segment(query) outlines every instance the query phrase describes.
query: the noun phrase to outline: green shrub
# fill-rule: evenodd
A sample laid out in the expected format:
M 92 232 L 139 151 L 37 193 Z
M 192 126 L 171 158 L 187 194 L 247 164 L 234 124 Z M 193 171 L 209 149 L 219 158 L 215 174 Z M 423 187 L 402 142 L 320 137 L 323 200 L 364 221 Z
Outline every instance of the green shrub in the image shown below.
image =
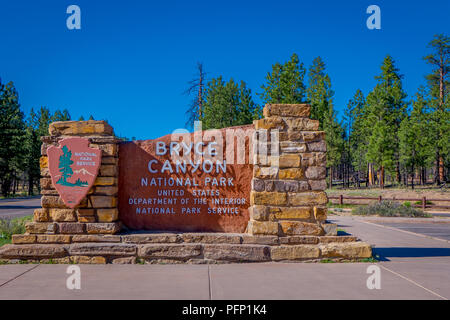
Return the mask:
M 408 208 L 411 208 L 411 202 L 407 201 L 403 203 L 404 206 Z
M 31 221 L 31 217 L 27 217 L 23 218 L 9 219 L 0 218 L 0 246 L 3 244 L 9 243 L 11 239 L 13 234 L 21 234 L 25 233 L 25 226 L 26 222 Z
M 382 201 L 380 202 L 373 203 L 366 206 L 361 206 L 353 210 L 353 214 L 360 215 L 376 215 L 390 217 L 430 217 L 430 215 L 425 213 L 421 210 L 412 207 L 407 205 L 402 204 L 392 201 Z

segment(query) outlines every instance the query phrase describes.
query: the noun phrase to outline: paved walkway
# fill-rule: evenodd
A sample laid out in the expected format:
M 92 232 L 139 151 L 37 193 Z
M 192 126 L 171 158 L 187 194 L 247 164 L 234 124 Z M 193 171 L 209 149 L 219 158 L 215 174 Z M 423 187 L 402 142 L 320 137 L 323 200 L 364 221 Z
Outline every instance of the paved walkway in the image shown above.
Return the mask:
M 4 199 L 0 199 L 0 218 L 17 218 L 22 217 L 33 214 L 34 209 L 41 207 L 41 203 L 40 196 L 28 198 Z
M 381 270 L 381 289 L 369 290 L 366 285 L 370 263 L 316 264 L 280 263 L 212 265 L 81 265 L 81 290 L 70 290 L 66 288 L 67 265 L 0 265 L 0 299 L 399 299 L 450 299 L 450 242 L 377 224 L 358 217 L 330 216 L 330 219 L 340 224 L 340 228 L 356 235 L 375 246 L 375 252 L 384 260 L 377 264 Z

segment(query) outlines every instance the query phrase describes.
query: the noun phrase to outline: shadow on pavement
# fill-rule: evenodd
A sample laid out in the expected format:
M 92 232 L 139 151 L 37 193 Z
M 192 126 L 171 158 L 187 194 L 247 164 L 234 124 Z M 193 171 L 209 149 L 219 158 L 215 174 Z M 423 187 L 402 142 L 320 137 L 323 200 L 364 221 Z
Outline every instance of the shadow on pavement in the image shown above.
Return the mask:
M 373 248 L 373 252 L 374 256 L 378 255 L 377 259 L 381 261 L 391 261 L 387 258 L 394 258 L 392 257 L 401 258 L 406 258 L 429 257 L 450 257 L 450 248 L 422 248 L 400 247 L 381 248 Z
M 8 205 L 6 206 L 0 206 L 0 210 L 4 210 L 19 209 L 32 209 L 41 208 L 41 206 L 27 206 L 22 205 L 20 206 Z

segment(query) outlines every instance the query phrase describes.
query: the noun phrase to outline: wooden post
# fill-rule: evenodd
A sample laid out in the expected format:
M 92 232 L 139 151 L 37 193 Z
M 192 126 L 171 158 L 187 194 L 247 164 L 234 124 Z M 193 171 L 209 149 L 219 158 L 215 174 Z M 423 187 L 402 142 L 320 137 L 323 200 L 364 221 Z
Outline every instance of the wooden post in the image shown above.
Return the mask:
M 339 204 L 342 205 L 343 205 L 343 197 L 342 193 L 339 197 Z
M 425 210 L 426 206 L 426 198 L 424 195 L 422 198 L 422 210 Z
M 378 200 L 381 204 L 382 200 L 382 198 L 381 194 L 378 198 Z

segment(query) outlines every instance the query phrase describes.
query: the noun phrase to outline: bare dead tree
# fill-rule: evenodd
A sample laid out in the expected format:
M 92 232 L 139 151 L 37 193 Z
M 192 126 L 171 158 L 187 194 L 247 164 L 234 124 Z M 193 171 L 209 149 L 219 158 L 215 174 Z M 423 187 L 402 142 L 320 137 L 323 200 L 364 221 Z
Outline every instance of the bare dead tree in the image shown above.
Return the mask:
M 198 62 L 197 65 L 197 73 L 195 78 L 188 82 L 189 86 L 187 90 L 183 93 L 193 97 L 188 107 L 186 114 L 188 119 L 185 125 L 192 127 L 195 121 L 202 119 L 203 113 L 203 109 L 205 96 L 206 76 L 206 72 L 204 72 L 202 63 Z

